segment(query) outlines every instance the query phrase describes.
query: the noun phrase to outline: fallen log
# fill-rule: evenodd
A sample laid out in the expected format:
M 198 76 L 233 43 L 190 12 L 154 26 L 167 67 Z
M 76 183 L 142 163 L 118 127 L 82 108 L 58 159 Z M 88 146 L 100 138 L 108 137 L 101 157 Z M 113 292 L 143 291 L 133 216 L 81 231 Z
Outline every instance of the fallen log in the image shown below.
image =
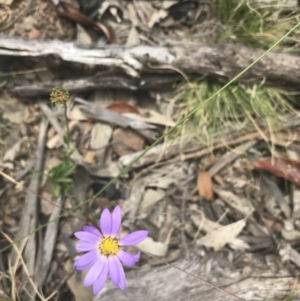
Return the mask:
M 263 50 L 254 49 L 240 45 L 227 43 L 213 44 L 207 44 L 191 42 L 166 41 L 164 46 L 153 46 L 141 45 L 132 47 L 109 45 L 102 45 L 84 46 L 69 42 L 55 41 L 32 41 L 0 35 L 0 55 L 18 57 L 39 57 L 44 60 L 45 56 L 56 55 L 66 62 L 85 64 L 97 67 L 104 67 L 115 71 L 114 76 L 127 76 L 132 79 L 138 79 L 145 75 L 154 73 L 159 74 L 177 75 L 182 72 L 189 75 L 205 76 L 223 81 L 231 79 L 250 64 L 262 54 Z M 299 85 L 300 79 L 300 57 L 293 54 L 274 52 L 270 52 L 242 76 L 237 80 L 241 82 L 266 83 L 283 87 L 289 86 L 294 87 Z M 121 85 L 117 80 L 110 81 L 111 87 Z M 90 86 L 95 89 L 96 84 Z M 140 81 L 139 86 L 143 85 Z
M 209 252 L 203 257 L 197 254 L 197 250 L 193 250 L 193 255 L 190 259 L 181 257 L 182 258 L 172 263 L 179 269 L 167 265 L 153 266 L 142 268 L 136 271 L 131 270 L 126 274 L 127 278 L 127 287 L 125 291 L 118 290 L 109 284 L 93 301 L 105 301 L 116 300 L 120 301 L 143 300 L 151 301 L 162 300 L 193 301 L 205 300 L 222 301 L 234 301 L 243 300 L 247 301 L 284 300 L 292 291 L 294 296 L 295 300 L 300 300 L 300 289 L 299 285 L 295 286 L 296 277 L 283 266 L 275 256 L 269 255 L 268 264 L 263 256 L 248 254 L 243 255 L 236 253 L 229 255 L 229 252 Z M 204 280 L 229 292 L 239 297 L 239 299 L 229 294 L 211 287 L 204 283 L 197 277 L 201 277 Z M 195 275 L 191 277 L 188 273 Z

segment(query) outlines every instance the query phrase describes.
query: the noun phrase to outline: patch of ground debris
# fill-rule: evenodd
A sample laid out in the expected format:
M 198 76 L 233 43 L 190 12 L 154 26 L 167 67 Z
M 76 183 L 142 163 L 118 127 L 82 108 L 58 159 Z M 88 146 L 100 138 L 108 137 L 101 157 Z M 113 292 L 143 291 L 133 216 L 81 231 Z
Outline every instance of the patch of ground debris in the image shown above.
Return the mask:
M 92 76 L 96 72 L 108 73 L 112 70 L 76 63 L 70 65 L 55 57 L 32 58 L 0 56 L 0 229 L 5 235 L 0 236 L 0 300 L 94 300 L 91 288 L 83 288 L 82 281 L 87 272 L 75 272 L 72 263 L 76 257 L 74 232 L 80 230 L 84 224 L 97 224 L 101 210 L 120 204 L 123 214 L 122 234 L 145 228 L 150 236 L 136 248 L 144 252 L 136 270 L 161 268 L 166 263 L 175 263 L 196 249 L 199 257 L 224 255 L 234 270 L 244 270 L 246 263 L 241 266 L 233 259 L 243 254 L 256 254 L 265 264 L 270 257 L 280 266 L 287 268 L 292 278 L 298 274 L 300 266 L 300 186 L 299 129 L 300 121 L 298 112 L 282 117 L 284 127 L 273 132 L 268 126 L 259 126 L 258 130 L 241 131 L 227 129 L 214 134 L 208 144 L 204 134 L 200 137 L 188 131 L 188 126 L 157 144 L 100 194 L 94 197 L 104 186 L 154 141 L 177 122 L 176 88 L 172 83 L 159 90 L 93 89 L 72 94 L 67 104 L 67 126 L 63 106 L 57 106 L 50 102 L 50 95 L 39 94 L 35 97 L 23 97 L 11 91 L 19 85 L 37 85 L 48 82 Z M 80 45 L 160 45 L 165 38 L 190 39 L 203 42 L 213 41 L 221 29 L 217 24 L 218 12 L 214 1 L 142 1 L 100 0 L 96 1 L 0 0 L 0 35 L 25 38 L 33 41 L 50 40 L 73 41 Z M 64 136 L 68 126 L 71 133 L 72 162 L 76 165 L 72 172 L 63 171 L 54 178 L 50 178 L 51 170 L 62 162 L 65 147 Z M 60 186 L 62 179 L 71 179 L 70 186 Z M 207 265 L 206 274 L 217 267 Z M 87 200 L 91 200 L 78 208 L 78 203 Z M 283 294 L 282 299 L 287 296 L 289 287 Z M 12 241 L 17 241 L 13 247 L 8 248 Z

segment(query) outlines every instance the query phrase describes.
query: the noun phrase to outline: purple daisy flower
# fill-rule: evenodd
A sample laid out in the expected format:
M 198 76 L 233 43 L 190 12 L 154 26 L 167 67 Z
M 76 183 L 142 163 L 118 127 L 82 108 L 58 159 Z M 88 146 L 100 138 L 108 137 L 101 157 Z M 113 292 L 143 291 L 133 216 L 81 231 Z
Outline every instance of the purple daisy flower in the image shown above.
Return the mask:
M 126 282 L 124 270 L 122 264 L 129 267 L 133 266 L 140 260 L 140 252 L 134 255 L 133 255 L 125 251 L 120 247 L 135 245 L 144 240 L 148 236 L 148 231 L 136 231 L 127 235 L 120 239 L 119 234 L 122 216 L 120 207 L 117 205 L 111 214 L 107 208 L 102 212 L 99 223 L 101 231 L 101 233 L 96 227 L 88 225 L 83 226 L 83 231 L 81 231 L 74 233 L 75 237 L 81 240 L 76 246 L 77 251 L 88 252 L 75 261 L 74 264 L 77 270 L 83 270 L 90 268 L 84 280 L 84 286 L 87 287 L 93 285 L 93 291 L 96 296 L 104 286 L 108 276 L 109 275 L 114 285 L 124 290 L 126 286 Z

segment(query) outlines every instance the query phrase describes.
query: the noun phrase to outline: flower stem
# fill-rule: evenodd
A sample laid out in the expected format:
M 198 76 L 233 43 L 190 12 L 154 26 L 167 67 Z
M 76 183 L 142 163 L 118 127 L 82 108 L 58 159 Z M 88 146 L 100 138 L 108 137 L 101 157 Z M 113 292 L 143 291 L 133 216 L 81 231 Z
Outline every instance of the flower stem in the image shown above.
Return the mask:
M 67 107 L 66 103 L 63 103 L 64 109 L 64 115 L 66 124 L 67 132 L 67 139 L 64 139 L 67 141 L 65 141 L 67 145 L 68 151 L 70 148 L 70 135 L 71 135 L 69 126 L 68 122 L 67 111 Z

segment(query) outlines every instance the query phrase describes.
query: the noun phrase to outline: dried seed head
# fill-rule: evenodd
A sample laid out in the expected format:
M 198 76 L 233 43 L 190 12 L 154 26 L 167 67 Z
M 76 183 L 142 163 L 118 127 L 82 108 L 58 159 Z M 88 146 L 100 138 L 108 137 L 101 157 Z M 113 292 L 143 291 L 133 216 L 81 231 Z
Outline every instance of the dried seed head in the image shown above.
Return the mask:
M 58 104 L 62 104 L 66 103 L 69 99 L 70 96 L 68 90 L 61 88 L 56 87 L 55 89 L 54 87 L 50 96 L 50 98 L 51 102 L 58 105 Z

